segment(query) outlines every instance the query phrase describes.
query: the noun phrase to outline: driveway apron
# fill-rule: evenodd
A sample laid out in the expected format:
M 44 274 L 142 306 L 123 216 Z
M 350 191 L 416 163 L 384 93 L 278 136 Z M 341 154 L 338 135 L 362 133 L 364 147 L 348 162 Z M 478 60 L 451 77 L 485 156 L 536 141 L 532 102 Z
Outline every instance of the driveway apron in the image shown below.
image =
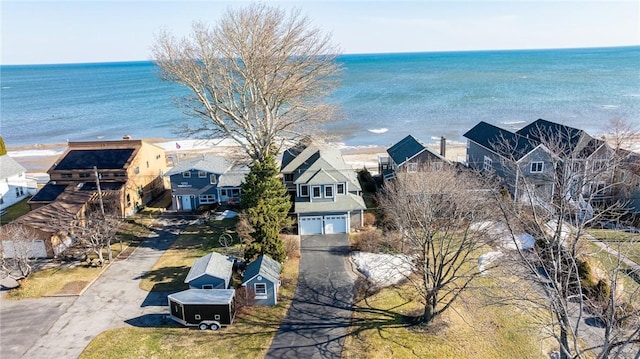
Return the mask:
M 349 247 L 348 234 L 337 234 L 335 235 L 325 235 L 303 236 L 301 242 L 301 255 L 298 285 L 291 306 L 276 335 L 267 354 L 267 358 L 340 358 L 344 341 L 350 323 L 353 297 L 354 281 L 347 270 L 346 263 Z
M 166 295 L 162 298 L 154 293 L 146 292 L 139 288 L 140 281 L 145 273 L 150 269 L 169 246 L 186 223 L 184 220 L 164 216 L 158 220 L 165 223 L 163 228 L 157 231 L 158 237 L 146 239 L 126 260 L 113 262 L 89 288 L 63 311 L 45 334 L 40 336 L 30 349 L 24 353 L 23 358 L 77 358 L 94 337 L 108 329 L 130 325 L 139 326 L 157 325 L 163 322 L 166 311 Z

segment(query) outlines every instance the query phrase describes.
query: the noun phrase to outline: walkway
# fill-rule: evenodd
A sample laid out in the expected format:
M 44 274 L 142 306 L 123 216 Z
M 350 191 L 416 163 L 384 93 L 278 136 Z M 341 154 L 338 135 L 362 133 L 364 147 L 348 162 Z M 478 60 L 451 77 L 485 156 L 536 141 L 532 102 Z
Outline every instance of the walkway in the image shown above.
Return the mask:
M 339 235 L 319 235 L 302 237 L 300 266 L 298 284 L 291 306 L 276 335 L 267 354 L 267 358 L 340 358 L 345 337 L 350 324 L 354 285 L 354 280 L 350 275 L 346 265 L 349 247 L 348 234 Z

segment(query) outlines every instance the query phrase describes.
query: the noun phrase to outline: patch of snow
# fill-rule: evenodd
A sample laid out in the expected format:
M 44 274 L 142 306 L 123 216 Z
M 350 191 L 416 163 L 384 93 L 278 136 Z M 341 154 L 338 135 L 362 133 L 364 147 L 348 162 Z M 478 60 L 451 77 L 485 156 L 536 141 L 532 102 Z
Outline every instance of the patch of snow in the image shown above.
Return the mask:
M 478 268 L 480 272 L 484 274 L 486 270 L 486 266 L 487 266 L 497 259 L 504 255 L 503 254 L 503 253 L 499 251 L 491 251 L 493 252 L 488 252 L 481 255 L 478 259 Z
M 221 213 L 217 215 L 216 214 L 215 220 L 222 220 L 228 218 L 233 218 L 237 216 L 238 214 L 235 212 L 230 210 L 226 210 Z
M 492 239 L 497 243 L 498 247 L 506 250 L 529 249 L 533 248 L 535 244 L 535 240 L 532 235 L 525 233 L 517 234 L 514 239 L 505 223 L 501 222 L 486 221 L 484 222 L 478 222 L 471 225 L 470 229 L 474 231 L 483 231 Z
M 351 260 L 356 266 L 357 270 L 367 277 L 370 282 L 380 287 L 390 286 L 398 283 L 404 280 L 412 271 L 412 266 L 410 257 L 406 255 L 399 255 L 383 254 L 364 252 L 351 252 Z

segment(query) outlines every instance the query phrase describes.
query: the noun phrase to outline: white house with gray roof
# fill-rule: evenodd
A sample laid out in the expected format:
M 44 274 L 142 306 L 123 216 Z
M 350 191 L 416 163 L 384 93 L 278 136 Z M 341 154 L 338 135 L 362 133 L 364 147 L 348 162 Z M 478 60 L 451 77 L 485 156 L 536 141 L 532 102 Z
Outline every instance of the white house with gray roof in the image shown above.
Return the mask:
M 179 211 L 195 211 L 199 206 L 220 203 L 237 203 L 240 199 L 241 185 L 249 169 L 246 165 L 228 160 L 228 159 L 210 154 L 206 154 L 178 163 L 164 175 L 170 179 L 172 198 L 172 209 Z
M 35 193 L 37 185 L 35 179 L 28 179 L 26 175 L 26 169 L 12 158 L 5 154 L 0 156 L 0 211 L 14 204 Z
M 230 287 L 233 269 L 234 259 L 216 252 L 212 252 L 196 260 L 190 269 L 184 282 L 189 284 L 189 288 L 202 289 L 226 289 Z
M 363 225 L 363 215 L 366 207 L 361 194 L 362 189 L 357 179 L 356 171 L 344 162 L 341 151 L 326 144 L 315 145 L 303 145 L 286 150 L 283 154 L 281 169 L 284 182 L 294 203 L 293 209 L 298 221 L 298 231 L 299 235 L 342 233 L 348 233 L 351 228 L 356 228 Z

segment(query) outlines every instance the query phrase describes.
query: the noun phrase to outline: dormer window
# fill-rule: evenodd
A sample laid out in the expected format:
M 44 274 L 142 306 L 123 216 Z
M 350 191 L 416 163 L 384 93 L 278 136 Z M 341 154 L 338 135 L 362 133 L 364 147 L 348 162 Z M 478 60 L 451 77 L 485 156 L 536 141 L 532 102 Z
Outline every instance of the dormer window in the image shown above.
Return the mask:
M 342 183 L 340 183 L 336 185 L 336 191 L 338 195 L 342 195 L 345 194 L 345 185 Z
M 328 185 L 330 186 L 324 186 L 325 194 L 325 198 L 332 198 L 334 197 L 333 192 L 333 186 Z

